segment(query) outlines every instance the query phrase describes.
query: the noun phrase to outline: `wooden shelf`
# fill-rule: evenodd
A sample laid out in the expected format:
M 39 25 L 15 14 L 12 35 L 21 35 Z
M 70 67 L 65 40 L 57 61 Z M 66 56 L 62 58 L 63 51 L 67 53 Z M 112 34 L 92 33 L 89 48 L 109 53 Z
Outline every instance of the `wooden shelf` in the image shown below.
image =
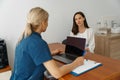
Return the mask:
M 120 46 L 119 48 L 120 42 L 120 34 L 103 34 L 105 35 L 101 34 L 96 34 L 95 37 L 95 53 L 105 56 L 110 57 L 115 59 L 119 59 L 120 61 Z

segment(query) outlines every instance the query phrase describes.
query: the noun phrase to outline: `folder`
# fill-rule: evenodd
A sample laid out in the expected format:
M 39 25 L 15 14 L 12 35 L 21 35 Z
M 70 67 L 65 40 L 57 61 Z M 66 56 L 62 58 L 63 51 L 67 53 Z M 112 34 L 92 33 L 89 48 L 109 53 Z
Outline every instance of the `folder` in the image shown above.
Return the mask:
M 87 59 L 85 59 L 84 62 L 84 64 L 76 68 L 69 73 L 73 74 L 71 75 L 78 76 L 86 72 L 91 70 L 100 66 L 102 66 L 102 63 L 91 60 Z

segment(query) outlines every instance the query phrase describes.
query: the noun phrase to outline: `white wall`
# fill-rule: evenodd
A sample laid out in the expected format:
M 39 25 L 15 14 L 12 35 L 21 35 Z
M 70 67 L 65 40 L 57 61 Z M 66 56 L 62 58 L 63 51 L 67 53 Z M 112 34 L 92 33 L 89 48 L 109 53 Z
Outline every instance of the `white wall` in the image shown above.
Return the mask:
M 49 24 L 48 28 L 46 32 L 42 34 L 44 39 L 49 43 L 56 42 L 60 42 L 64 39 L 65 39 L 68 34 L 69 36 L 70 29 L 71 31 L 72 22 L 72 18 L 75 12 L 79 11 L 83 11 L 85 13 L 88 23 L 90 27 L 94 27 L 96 26 L 96 22 L 99 21 L 100 18 L 104 16 L 120 16 L 120 0 L 58 0 L 60 1 L 56 0 L 0 0 L 0 38 L 4 38 L 7 44 L 7 45 L 9 60 L 11 66 L 13 65 L 14 55 L 14 51 L 17 40 L 24 28 L 26 21 L 26 16 L 29 10 L 33 7 L 39 6 L 42 7 L 49 12 L 50 15 L 49 20 Z

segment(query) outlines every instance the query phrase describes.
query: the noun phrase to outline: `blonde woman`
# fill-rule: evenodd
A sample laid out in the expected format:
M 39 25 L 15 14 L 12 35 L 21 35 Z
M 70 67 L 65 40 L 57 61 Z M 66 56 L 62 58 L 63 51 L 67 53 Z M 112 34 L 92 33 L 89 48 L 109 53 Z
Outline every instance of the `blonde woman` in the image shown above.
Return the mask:
M 11 78 L 10 80 L 43 80 L 44 78 L 44 71 L 47 69 L 53 77 L 57 78 L 55 79 L 59 78 L 68 73 L 75 68 L 83 64 L 83 60 L 85 60 L 81 57 L 78 57 L 76 60 L 69 64 L 65 65 L 61 67 L 58 67 L 55 62 L 52 58 L 51 53 L 46 42 L 46 41 L 43 40 L 41 34 L 43 32 L 45 32 L 48 25 L 48 19 L 49 15 L 48 12 L 43 9 L 39 7 L 34 7 L 36 8 L 32 8 L 28 14 L 27 19 L 27 23 L 26 28 L 23 33 L 19 40 L 18 39 L 18 43 L 16 47 L 15 54 L 14 68 L 12 73 Z

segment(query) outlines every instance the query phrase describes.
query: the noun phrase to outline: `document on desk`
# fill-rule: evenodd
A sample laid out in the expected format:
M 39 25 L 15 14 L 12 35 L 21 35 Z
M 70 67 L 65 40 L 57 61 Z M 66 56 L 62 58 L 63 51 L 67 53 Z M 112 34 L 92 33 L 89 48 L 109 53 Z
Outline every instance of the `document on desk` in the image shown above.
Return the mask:
M 88 59 L 87 61 L 85 58 L 84 63 L 84 64 L 78 67 L 73 70 L 72 70 L 71 74 L 75 75 L 73 76 L 78 76 L 88 71 L 98 67 L 102 65 L 102 63 L 91 60 Z

